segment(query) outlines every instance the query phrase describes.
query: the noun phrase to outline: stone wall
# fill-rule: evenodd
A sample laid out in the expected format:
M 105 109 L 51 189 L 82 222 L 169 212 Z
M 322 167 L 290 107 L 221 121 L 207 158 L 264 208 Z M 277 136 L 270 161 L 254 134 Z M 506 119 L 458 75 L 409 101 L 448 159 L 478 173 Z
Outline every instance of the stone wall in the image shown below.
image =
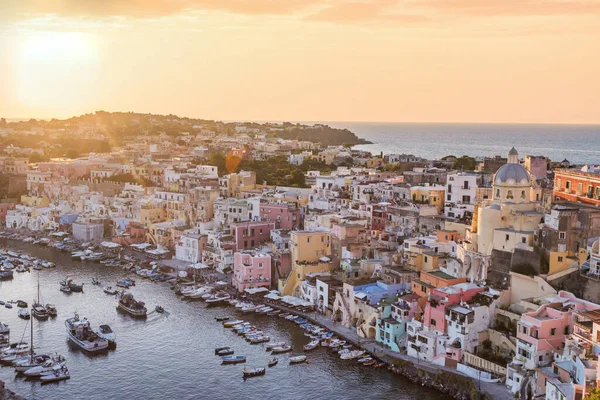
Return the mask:
M 5 385 L 3 381 L 0 381 L 0 400 L 25 400 L 25 398 L 17 394 L 6 388 L 5 389 Z

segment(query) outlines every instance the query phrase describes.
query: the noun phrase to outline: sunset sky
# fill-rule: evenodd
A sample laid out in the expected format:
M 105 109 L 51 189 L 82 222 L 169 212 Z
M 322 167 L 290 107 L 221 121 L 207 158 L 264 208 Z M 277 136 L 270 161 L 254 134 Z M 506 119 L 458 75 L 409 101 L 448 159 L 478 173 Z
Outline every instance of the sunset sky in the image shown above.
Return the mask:
M 0 0 L 0 117 L 66 117 L 98 110 L 147 112 L 226 120 L 487 122 L 600 123 L 600 0 L 145 0 Z

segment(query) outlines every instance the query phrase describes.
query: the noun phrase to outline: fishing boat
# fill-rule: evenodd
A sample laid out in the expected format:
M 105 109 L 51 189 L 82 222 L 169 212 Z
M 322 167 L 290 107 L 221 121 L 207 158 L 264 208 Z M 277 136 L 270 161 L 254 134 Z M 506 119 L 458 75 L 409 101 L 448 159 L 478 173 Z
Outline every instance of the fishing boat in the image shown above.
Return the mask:
M 57 316 L 57 309 L 55 305 L 51 304 L 46 304 L 45 307 L 49 316 L 53 318 Z
M 246 356 L 240 355 L 229 355 L 231 356 L 227 356 L 221 357 L 223 365 L 224 364 L 233 364 L 242 363 L 246 362 Z
M 93 331 L 87 318 L 80 319 L 79 315 L 75 313 L 74 317 L 66 320 L 65 325 L 67 329 L 68 336 L 70 340 L 82 349 L 89 352 L 95 352 L 104 350 L 108 348 L 109 344 L 108 340 L 99 336 L 98 333 Z
M 232 355 L 234 354 L 234 350 L 230 348 L 229 348 L 221 350 L 216 354 L 219 356 L 227 356 Z
M 269 368 L 274 366 L 277 365 L 278 361 L 278 357 L 277 359 L 276 357 L 271 359 L 268 362 L 268 366 Z
M 242 320 L 235 320 L 233 321 L 225 321 L 223 325 L 226 328 L 231 328 L 237 325 L 244 323 L 244 321 Z
M 136 318 L 146 318 L 147 314 L 147 310 L 144 303 L 140 301 L 136 301 L 131 293 L 126 293 L 119 300 L 117 308 L 122 311 Z
M 305 351 L 309 351 L 315 349 L 319 344 L 319 340 L 314 340 L 309 343 L 303 346 L 303 348 Z
M 278 346 L 280 347 L 275 347 L 271 349 L 272 354 L 279 354 L 288 352 L 292 350 L 291 346 Z
M 69 371 L 65 365 L 63 365 L 60 369 L 56 370 L 55 370 L 50 374 L 40 376 L 40 381 L 41 379 L 42 384 L 45 384 L 53 382 L 57 382 L 63 380 L 69 379 L 70 377 Z
M 245 367 L 243 371 L 243 377 L 246 378 L 258 376 L 265 375 L 266 371 L 265 367 L 261 368 L 249 368 Z
M 307 362 L 307 357 L 304 355 L 300 355 L 298 356 L 290 357 L 289 360 L 289 364 L 295 364 Z
M 16 305 L 17 303 L 17 307 L 22 308 L 27 308 L 28 306 L 27 302 L 26 302 L 22 300 L 17 300 Z
M 119 292 L 118 291 L 117 289 L 113 289 L 111 286 L 107 286 L 103 288 L 104 293 L 111 295 L 115 295 Z
M 281 347 L 285 346 L 285 342 L 270 342 L 266 344 L 266 350 L 268 351 L 272 350 L 272 349 L 277 347 Z
M 230 349 L 229 345 L 224 347 L 220 347 L 215 349 L 215 355 L 217 355 L 220 351 Z
M 230 319 L 230 317 L 226 316 L 217 316 L 215 317 L 216 321 L 221 322 L 226 321 Z
M 111 346 L 115 347 L 116 345 L 116 335 L 109 325 L 105 324 L 99 326 L 99 330 L 97 332 L 98 336 L 102 338 L 107 340 Z
M 28 310 L 26 309 L 19 309 L 18 312 L 18 316 L 19 318 L 27 320 L 30 319 L 30 314 Z

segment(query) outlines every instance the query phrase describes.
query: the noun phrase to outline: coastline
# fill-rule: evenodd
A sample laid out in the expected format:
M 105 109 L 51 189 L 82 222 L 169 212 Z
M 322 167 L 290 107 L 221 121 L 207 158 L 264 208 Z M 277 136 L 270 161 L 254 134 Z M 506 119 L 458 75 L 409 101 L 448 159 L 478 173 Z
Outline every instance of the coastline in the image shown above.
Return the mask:
M 25 397 L 19 395 L 6 387 L 4 382 L 0 379 L 0 400 L 25 400 Z

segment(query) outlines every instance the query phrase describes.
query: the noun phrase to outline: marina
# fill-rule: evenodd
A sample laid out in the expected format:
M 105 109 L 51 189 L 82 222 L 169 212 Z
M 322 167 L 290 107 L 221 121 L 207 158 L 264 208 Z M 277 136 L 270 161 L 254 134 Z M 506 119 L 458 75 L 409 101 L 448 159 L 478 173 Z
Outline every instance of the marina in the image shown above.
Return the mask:
M 444 398 L 438 392 L 420 387 L 383 369 L 365 368 L 356 361 L 342 362 L 339 355 L 320 347 L 310 352 L 310 361 L 289 367 L 290 357 L 299 355 L 311 340 L 299 325 L 283 318 L 254 312 L 245 314 L 228 305 L 207 308 L 205 302 L 189 302 L 174 294 L 168 285 L 143 279 L 129 289 L 136 298 L 142 298 L 150 304 L 161 304 L 167 311 L 163 313 L 149 312 L 145 321 L 115 311 L 115 297 L 105 295 L 103 288 L 127 277 L 127 271 L 90 261 L 73 261 L 69 254 L 50 248 L 28 246 L 33 255 L 55 263 L 58 267 L 40 271 L 41 302 L 55 303 L 58 313 L 57 318 L 35 324 L 35 336 L 41 352 L 57 352 L 67 358 L 68 374 L 61 371 L 54 373 L 55 383 L 40 387 L 40 383 L 16 377 L 12 368 L 0 367 L 0 377 L 10 389 L 32 399 L 64 399 L 74 391 L 88 399 L 106 399 L 104 382 L 115 381 L 128 388 L 134 399 L 176 397 L 193 398 L 199 391 L 194 378 L 199 373 L 205 374 L 202 393 L 216 399 L 223 398 L 224 386 L 229 394 L 246 398 L 270 396 L 281 398 L 300 398 L 293 387 L 281 387 L 280 382 L 284 379 L 300 380 L 309 379 L 317 384 L 303 389 L 302 396 L 331 397 L 343 392 L 347 398 L 363 399 L 367 395 L 393 396 L 398 399 L 409 398 L 425 393 L 431 398 Z M 119 345 L 117 350 L 94 354 L 83 351 L 67 339 L 64 322 L 76 312 L 91 319 L 93 326 L 108 325 L 118 337 Z M 279 355 L 279 365 L 273 367 L 275 360 L 266 349 L 267 343 L 253 345 L 225 327 L 215 317 L 223 317 L 226 312 L 237 326 L 248 321 L 270 339 L 269 343 L 290 345 L 295 351 Z M 24 273 L 0 284 L 1 298 L 5 301 L 18 298 L 31 299 L 37 297 L 37 274 Z M 243 382 L 243 366 L 229 365 L 220 367 L 221 359 L 215 355 L 215 344 L 233 348 L 235 355 L 246 356 L 248 369 L 271 366 L 265 376 Z M 11 327 L 11 341 L 19 340 L 24 331 L 26 322 L 17 318 L 15 310 L 1 308 L 0 320 Z M 85 302 L 77 301 L 77 297 L 67 296 L 56 290 L 57 285 L 66 275 L 85 286 Z M 153 374 L 153 382 L 135 374 L 123 374 L 119 372 L 131 365 L 147 365 L 164 372 Z M 2 246 L 9 244 L 19 251 L 26 249 L 22 242 L 0 240 Z M 95 276 L 103 285 L 88 285 Z M 369 380 L 373 385 L 366 387 L 355 383 Z M 118 397 L 117 388 L 112 395 Z

